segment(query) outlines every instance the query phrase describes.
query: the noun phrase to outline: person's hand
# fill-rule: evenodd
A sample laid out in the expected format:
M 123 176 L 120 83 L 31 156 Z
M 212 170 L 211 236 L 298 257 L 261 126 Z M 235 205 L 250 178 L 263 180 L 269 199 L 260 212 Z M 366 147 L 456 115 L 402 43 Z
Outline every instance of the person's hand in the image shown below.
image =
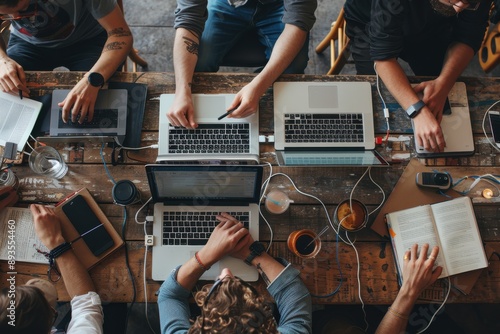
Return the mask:
M 438 123 L 441 123 L 442 118 L 443 114 L 443 110 L 444 106 L 449 90 L 445 89 L 437 80 L 432 80 L 430 81 L 425 81 L 413 87 L 414 91 L 420 96 L 422 96 L 422 100 L 435 117 Z
M 57 105 L 62 108 L 62 120 L 66 123 L 71 115 L 71 122 L 76 122 L 76 118 L 80 113 L 80 117 L 78 123 L 82 124 L 87 116 L 88 121 L 92 120 L 94 112 L 94 108 L 100 88 L 98 87 L 94 87 L 88 83 L 87 76 L 84 76 L 68 94 L 66 98 Z
M 228 110 L 235 109 L 231 114 L 226 117 L 230 118 L 244 118 L 249 116 L 258 111 L 259 104 L 259 100 L 261 95 L 257 91 L 251 84 L 248 84 L 239 91 L 236 95 L 233 101 L 229 107 Z
M 427 151 L 442 152 L 446 145 L 442 130 L 438 122 L 435 117 L 427 107 L 424 107 L 417 116 L 413 119 L 414 127 L 414 135 L 417 140 L 417 144 L 424 147 Z
M 54 213 L 53 209 L 45 206 L 36 204 L 31 204 L 30 209 L 34 218 L 35 231 L 38 237 L 43 244 L 50 250 L 54 249 L 56 247 L 65 242 L 61 230 L 61 223 L 58 217 Z
M 220 222 L 215 228 L 210 237 L 207 243 L 199 252 L 199 256 L 203 259 L 203 263 L 207 263 L 210 265 L 218 261 L 225 256 L 239 254 L 243 248 L 253 241 L 248 229 L 245 228 L 242 223 L 237 221 L 234 217 L 226 213 L 222 213 L 216 217 Z
M 168 117 L 170 123 L 174 126 L 189 128 L 194 129 L 198 126 L 194 119 L 194 108 L 191 95 L 176 93 L 174 101 L 167 114 L 167 119 Z M 221 115 L 223 112 L 221 109 Z
M 18 94 L 20 90 L 23 92 L 23 96 L 28 97 L 30 92 L 26 85 L 26 78 L 25 73 L 22 67 L 15 61 L 8 57 L 0 58 L 0 87 L 3 92 L 10 92 Z
M 403 259 L 403 283 L 400 291 L 405 291 L 412 298 L 417 298 L 423 290 L 436 281 L 441 274 L 443 268 L 440 266 L 434 267 L 435 262 L 439 252 L 439 248 L 435 246 L 427 257 L 429 246 L 428 244 L 423 244 L 419 254 L 418 251 L 418 245 L 416 244 L 412 246 L 411 250 L 405 252 Z

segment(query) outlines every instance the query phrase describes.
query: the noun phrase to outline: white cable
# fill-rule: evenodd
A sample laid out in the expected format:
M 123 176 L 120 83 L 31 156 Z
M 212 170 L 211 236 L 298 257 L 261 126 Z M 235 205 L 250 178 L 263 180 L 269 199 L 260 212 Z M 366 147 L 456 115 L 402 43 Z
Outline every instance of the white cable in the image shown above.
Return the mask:
M 490 139 L 485 129 L 485 121 L 488 114 L 491 109 L 492 108 L 497 104 L 500 102 L 500 100 L 498 100 L 492 104 L 486 111 L 484 114 L 482 122 L 482 129 L 485 136 L 490 145 L 495 148 L 495 150 L 499 151 L 500 153 L 500 148 L 497 147 Z
M 430 320 L 426 327 L 417 333 L 418 334 L 420 334 L 427 330 L 428 328 L 431 324 L 438 312 L 439 312 L 446 302 L 449 296 L 451 289 L 451 281 L 449 276 L 447 277 L 448 283 L 448 290 L 446 295 L 441 305 L 440 306 L 433 315 Z
M 122 149 L 129 150 L 135 150 L 152 149 L 156 149 L 158 148 L 158 144 L 154 144 L 147 146 L 135 148 L 130 147 L 126 147 L 121 144 L 118 140 L 117 137 L 114 137 L 114 139 L 115 143 L 120 147 L 117 147 Z
M 375 212 L 384 204 L 386 197 L 385 193 L 381 186 L 374 181 L 371 174 L 371 169 L 370 167 L 369 173 L 369 177 L 373 184 L 375 184 L 380 190 L 382 194 L 383 198 L 381 202 L 377 208 L 376 208 L 369 213 L 368 216 L 369 216 Z
M 270 249 L 273 241 L 274 235 L 273 230 L 270 224 L 265 217 L 262 212 L 260 203 L 262 203 L 262 201 L 265 195 L 270 180 L 273 175 L 272 169 L 272 165 L 269 162 L 265 163 L 269 166 L 270 170 L 268 178 L 264 181 L 261 187 L 261 195 L 259 201 L 259 213 L 268 227 L 270 232 L 270 241 L 266 251 L 267 253 Z
M 140 207 L 142 208 L 139 208 L 135 215 L 135 222 L 138 224 L 144 224 L 144 226 L 147 222 L 147 220 L 146 220 L 143 222 L 139 222 L 138 220 L 138 216 L 139 212 L 141 212 L 144 208 L 152 199 L 152 197 L 151 197 Z
M 150 329 L 152 333 L 156 334 L 150 323 L 148 315 L 148 301 L 147 288 L 146 279 L 147 259 L 147 251 L 148 247 L 146 245 L 145 248 L 144 256 L 143 279 L 144 288 L 145 306 L 145 314 L 146 320 Z M 146 228 L 146 224 L 144 224 L 144 234 L 146 235 L 147 233 Z
M 383 107 L 384 118 L 385 118 L 387 128 L 387 132 L 391 131 L 390 130 L 389 119 L 390 116 L 389 113 L 389 109 L 388 109 L 385 101 L 381 93 L 380 88 L 379 77 L 378 73 L 376 69 L 376 64 L 374 61 L 374 70 L 376 74 L 376 86 L 379 97 L 381 99 Z
M 365 305 L 361 295 L 361 286 L 360 271 L 361 267 L 359 257 L 358 251 L 354 245 L 353 241 L 350 240 L 347 231 L 346 233 L 346 237 L 350 244 L 354 250 L 356 255 L 357 267 L 357 272 L 358 292 L 358 296 L 362 305 L 362 310 L 364 317 L 364 321 L 366 325 L 365 330 L 365 332 L 367 332 L 369 325 L 366 318 Z

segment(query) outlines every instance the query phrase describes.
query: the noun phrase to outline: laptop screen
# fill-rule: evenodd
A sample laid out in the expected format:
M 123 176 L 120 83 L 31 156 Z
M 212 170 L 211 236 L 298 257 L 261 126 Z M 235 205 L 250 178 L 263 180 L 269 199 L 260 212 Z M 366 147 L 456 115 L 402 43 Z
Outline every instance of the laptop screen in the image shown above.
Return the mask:
M 193 200 L 195 204 L 202 200 L 204 204 L 215 204 L 217 203 L 229 205 L 236 202 L 254 203 L 258 203 L 260 194 L 262 175 L 262 166 L 236 166 L 232 165 L 222 166 L 208 166 L 198 165 L 194 166 L 178 165 L 147 165 L 146 170 L 154 202 L 162 202 L 168 204 L 185 203 L 186 200 Z

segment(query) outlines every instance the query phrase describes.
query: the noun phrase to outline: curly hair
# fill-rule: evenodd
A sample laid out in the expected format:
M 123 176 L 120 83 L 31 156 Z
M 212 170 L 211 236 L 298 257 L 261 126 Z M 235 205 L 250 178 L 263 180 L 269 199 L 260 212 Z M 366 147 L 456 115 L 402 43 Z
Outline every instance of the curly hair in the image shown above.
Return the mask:
M 227 277 L 223 280 L 217 290 L 206 300 L 212 285 L 210 284 L 204 286 L 195 296 L 195 300 L 197 304 L 201 309 L 201 315 L 196 318 L 188 333 L 216 333 L 220 334 L 247 333 L 278 333 L 275 320 L 272 313 L 272 306 L 250 286 L 238 278 Z

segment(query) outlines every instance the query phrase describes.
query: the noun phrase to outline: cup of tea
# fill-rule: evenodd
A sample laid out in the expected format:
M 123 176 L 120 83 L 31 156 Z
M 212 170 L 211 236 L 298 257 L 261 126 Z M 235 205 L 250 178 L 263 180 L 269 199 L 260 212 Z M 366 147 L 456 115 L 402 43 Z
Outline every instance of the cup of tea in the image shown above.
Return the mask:
M 352 208 L 351 205 L 351 199 L 347 199 L 339 203 L 334 213 L 334 222 L 338 225 L 344 230 L 350 232 L 355 232 L 360 230 L 364 228 L 368 221 L 368 212 L 366 206 L 358 200 L 352 199 Z
M 28 161 L 29 165 L 33 172 L 42 175 L 59 179 L 66 175 L 68 167 L 63 158 L 58 151 L 54 148 L 50 146 L 38 146 L 31 152 Z
M 294 201 L 290 200 L 286 193 L 278 190 L 271 190 L 266 196 L 265 203 L 265 207 L 267 211 L 273 214 L 281 214 L 285 212 L 288 208 L 290 203 Z
M 288 247 L 290 251 L 299 257 L 304 258 L 314 258 L 319 252 L 321 248 L 321 242 L 320 238 L 316 238 L 317 234 L 313 231 L 308 229 L 303 229 L 301 230 L 293 231 L 289 236 L 287 242 Z

